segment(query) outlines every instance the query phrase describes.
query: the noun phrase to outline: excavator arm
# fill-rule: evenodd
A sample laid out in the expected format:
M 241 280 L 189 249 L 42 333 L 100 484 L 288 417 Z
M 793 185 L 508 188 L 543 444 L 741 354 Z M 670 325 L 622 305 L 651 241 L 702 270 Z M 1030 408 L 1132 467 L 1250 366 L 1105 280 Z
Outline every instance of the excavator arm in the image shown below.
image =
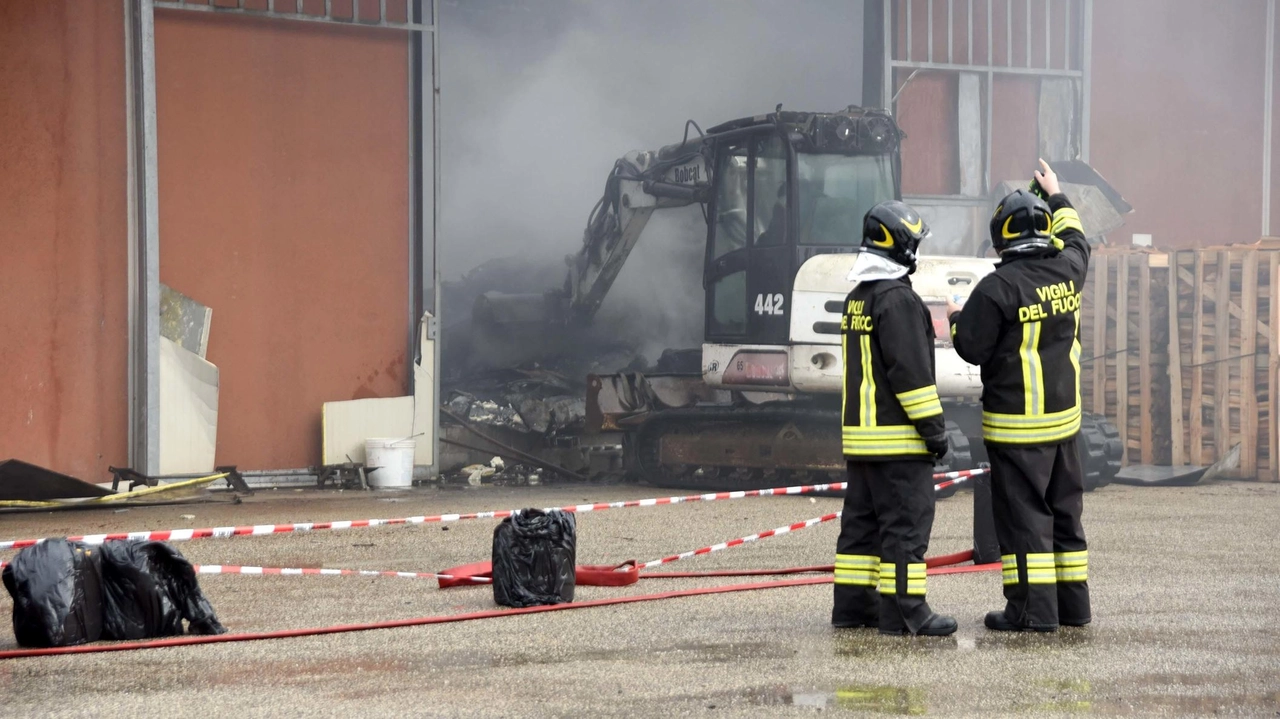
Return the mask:
M 487 292 L 480 298 L 474 313 L 477 318 L 493 324 L 536 321 L 573 326 L 584 326 L 590 324 L 642 234 L 654 210 L 683 207 L 709 201 L 712 185 L 711 147 L 700 137 L 689 139 L 689 127 L 697 128 L 696 122 L 688 121 L 684 141 L 653 151 L 632 151 L 617 161 L 606 179 L 604 194 L 590 213 L 580 251 L 565 258 L 569 269 L 563 288 L 535 296 Z

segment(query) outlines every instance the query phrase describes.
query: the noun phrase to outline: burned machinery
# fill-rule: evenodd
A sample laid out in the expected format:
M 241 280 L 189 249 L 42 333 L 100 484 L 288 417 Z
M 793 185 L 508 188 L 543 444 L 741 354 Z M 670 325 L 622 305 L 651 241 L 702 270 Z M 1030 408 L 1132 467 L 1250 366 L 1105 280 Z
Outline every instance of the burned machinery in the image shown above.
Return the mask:
M 654 151 L 629 153 L 614 165 L 585 231 L 582 248 L 567 260 L 570 267 L 563 286 L 538 294 L 483 293 L 475 302 L 472 321 L 489 343 L 517 344 L 525 361 L 586 333 L 621 269 L 656 213 L 697 204 L 706 224 L 679 241 L 702 246 L 704 302 L 688 311 L 702 313 L 704 338 L 700 348 L 667 350 L 651 372 L 592 373 L 588 378 L 585 431 L 622 433 L 626 472 L 658 485 L 694 488 L 748 488 L 843 472 L 840 435 L 841 350 L 839 320 L 865 212 L 880 201 L 901 198 L 899 149 L 903 135 L 888 112 L 854 107 L 831 113 L 781 111 L 733 121 L 702 131 L 690 120 L 682 142 Z M 978 371 L 959 359 L 947 339 L 945 304 L 949 297 L 964 297 L 994 267 L 994 260 L 971 257 L 922 256 L 912 284 L 931 310 L 937 327 L 937 385 L 944 404 L 951 450 L 942 469 L 966 468 L 986 458 L 981 438 Z M 1102 416 L 1086 416 L 1080 445 L 1090 489 L 1107 483 L 1119 468 L 1118 434 Z

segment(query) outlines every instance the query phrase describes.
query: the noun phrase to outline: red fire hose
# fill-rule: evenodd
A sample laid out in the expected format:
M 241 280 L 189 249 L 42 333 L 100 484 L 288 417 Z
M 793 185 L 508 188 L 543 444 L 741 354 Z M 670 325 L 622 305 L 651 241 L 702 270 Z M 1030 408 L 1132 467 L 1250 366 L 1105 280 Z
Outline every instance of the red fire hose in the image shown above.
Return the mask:
M 709 587 L 526 608 L 491 610 L 451 615 L 441 615 L 389 621 L 253 633 L 241 633 L 206 636 L 184 636 L 148 641 L 0 651 L 0 660 L 30 657 L 108 652 L 195 645 L 311 636 L 457 622 L 660 600 L 665 599 L 830 583 L 833 577 L 823 576 Z M 818 566 L 744 572 L 703 572 L 647 573 L 641 575 L 653 578 L 768 575 L 832 570 L 830 566 Z M 999 564 L 968 566 L 942 566 L 943 562 L 954 564 L 972 559 L 971 551 L 926 560 L 930 567 L 929 574 L 939 575 L 999 569 Z

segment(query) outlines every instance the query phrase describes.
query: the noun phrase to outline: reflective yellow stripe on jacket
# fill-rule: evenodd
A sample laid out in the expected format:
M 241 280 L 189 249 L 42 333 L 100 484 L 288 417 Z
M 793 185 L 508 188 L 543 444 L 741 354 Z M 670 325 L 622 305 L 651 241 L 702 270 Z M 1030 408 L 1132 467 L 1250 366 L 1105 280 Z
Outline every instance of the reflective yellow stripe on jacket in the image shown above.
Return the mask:
M 1044 414 L 1044 384 L 1043 369 L 1039 352 L 1039 343 L 1041 335 L 1041 323 L 1038 321 L 1022 323 L 1023 336 L 1019 351 L 1022 367 L 1025 409 L 1025 415 Z
M 887 425 L 867 427 L 843 427 L 843 451 L 846 456 L 870 456 L 919 454 L 930 455 L 923 439 L 913 425 Z
M 1039 349 L 1042 327 L 1041 322 L 1027 322 L 1022 325 L 1023 337 L 1019 352 L 1022 368 L 1024 395 L 1024 414 L 1005 414 L 983 411 L 983 435 L 985 440 L 1014 444 L 1048 444 L 1067 440 L 1079 431 L 1081 420 L 1079 393 L 1079 343 L 1074 344 L 1071 353 L 1072 364 L 1076 374 L 1075 406 L 1069 409 L 1050 413 L 1044 412 L 1045 388 L 1043 369 Z
M 983 412 L 983 439 L 1007 443 L 1041 444 L 1063 441 L 1073 436 L 1079 431 L 1081 423 L 1081 409 L 1078 402 L 1076 407 L 1058 412 L 1033 415 L 1018 415 Z
M 1055 236 L 1066 230 L 1074 230 L 1084 234 L 1083 228 L 1078 213 L 1074 208 L 1068 207 L 1064 207 L 1057 210 L 1053 215 L 1051 227 L 1051 234 Z
M 876 422 L 876 407 L 875 392 L 876 388 L 873 371 L 872 358 L 869 334 L 859 335 L 860 347 L 861 369 L 860 398 L 859 403 L 861 413 L 860 424 L 864 426 L 874 426 Z
M 929 385 L 916 389 L 901 393 L 895 395 L 910 420 L 914 421 L 942 414 L 943 411 L 937 391 L 936 385 Z

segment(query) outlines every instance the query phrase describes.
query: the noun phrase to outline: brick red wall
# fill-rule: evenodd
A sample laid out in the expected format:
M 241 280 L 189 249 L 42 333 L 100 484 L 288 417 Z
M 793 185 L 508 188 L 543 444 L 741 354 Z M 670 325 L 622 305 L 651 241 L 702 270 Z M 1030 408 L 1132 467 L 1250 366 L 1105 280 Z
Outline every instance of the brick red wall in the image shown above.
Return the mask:
M 127 465 L 127 222 L 123 3 L 73 0 L 10 0 L 0 3 L 0 459 L 19 458 L 93 481 L 106 481 L 108 465 Z

